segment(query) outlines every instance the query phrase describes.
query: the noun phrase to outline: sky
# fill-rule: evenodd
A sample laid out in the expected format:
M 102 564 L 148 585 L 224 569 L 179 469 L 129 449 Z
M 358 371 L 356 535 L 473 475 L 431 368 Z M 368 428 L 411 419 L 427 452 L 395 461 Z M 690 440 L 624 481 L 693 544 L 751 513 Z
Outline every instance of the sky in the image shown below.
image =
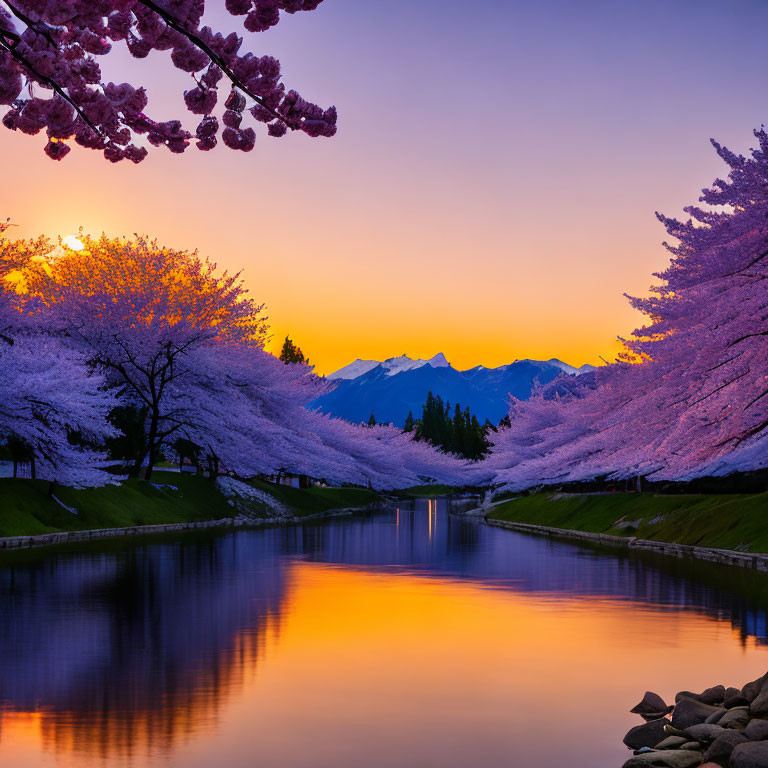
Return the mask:
M 209 22 L 222 31 L 239 30 L 252 51 L 281 58 L 286 84 L 321 105 L 339 107 L 339 131 L 333 139 L 312 139 L 302 134 L 271 140 L 262 131 L 250 155 L 220 147 L 206 154 L 191 148 L 182 156 L 155 149 L 141 165 L 111 165 L 97 153 L 77 147 L 59 164 L 43 155 L 44 139 L 0 130 L 0 155 L 5 181 L 0 190 L 0 216 L 13 219 L 17 236 L 107 232 L 110 236 L 144 232 L 175 248 L 196 248 L 223 268 L 241 273 L 253 297 L 267 305 L 275 350 L 288 332 L 324 375 L 357 358 L 378 359 L 404 354 L 426 358 L 442 351 L 456 368 L 556 357 L 576 365 L 615 356 L 618 336 L 626 336 L 642 321 L 622 294 L 644 294 L 668 259 L 655 210 L 678 216 L 725 167 L 709 145 L 710 136 L 743 153 L 753 144 L 752 130 L 768 119 L 767 4 L 760 0 L 529 1 L 509 0 L 325 0 L 316 11 L 288 16 L 273 30 L 252 36 L 222 10 L 223 0 L 207 0 Z M 191 82 L 160 52 L 139 63 L 121 52 L 103 62 L 105 78 L 148 86 L 151 117 L 182 117 L 191 128 L 196 122 L 183 108 L 182 92 Z

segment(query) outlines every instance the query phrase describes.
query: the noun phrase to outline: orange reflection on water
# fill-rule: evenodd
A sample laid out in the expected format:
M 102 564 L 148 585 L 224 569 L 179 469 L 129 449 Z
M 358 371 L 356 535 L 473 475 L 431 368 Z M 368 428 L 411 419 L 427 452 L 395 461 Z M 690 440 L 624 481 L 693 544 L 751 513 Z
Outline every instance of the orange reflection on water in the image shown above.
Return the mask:
M 278 634 L 274 621 L 258 642 L 244 629 L 212 670 L 200 669 L 196 685 L 169 703 L 167 713 L 157 719 L 138 697 L 136 710 L 118 713 L 105 709 L 102 719 L 73 718 L 73 713 L 5 714 L 0 732 L 0 763 L 21 767 L 42 765 L 83 766 L 85 755 L 107 765 L 249 768 L 256 765 L 272 768 L 406 768 L 510 765 L 519 768 L 619 766 L 626 757 L 620 738 L 635 719 L 626 712 L 649 686 L 668 697 L 681 688 L 702 688 L 715 683 L 742 683 L 764 672 L 768 656 L 751 642 L 744 646 L 729 623 L 693 613 L 604 598 L 564 599 L 492 588 L 476 583 L 378 570 L 337 567 L 297 560 L 292 563 Z M 183 733 L 183 738 L 167 738 L 167 729 Z
M 277 638 L 279 631 L 273 616 L 269 614 L 255 631 L 247 630 L 235 637 L 232 646 L 217 658 L 210 659 L 210 665 L 197 667 L 187 679 L 179 679 L 157 699 L 146 694 L 140 682 L 135 687 L 133 701 L 126 702 L 125 692 L 110 688 L 84 696 L 90 705 L 101 693 L 100 706 L 81 710 L 46 708 L 36 712 L 0 711 L 0 764 L 14 767 L 47 765 L 80 766 L 97 759 L 106 765 L 148 766 L 157 759 L 170 760 L 181 745 L 216 730 L 221 712 L 228 699 L 242 694 L 257 672 L 257 661 L 267 635 Z M 156 674 L 147 669 L 147 677 Z

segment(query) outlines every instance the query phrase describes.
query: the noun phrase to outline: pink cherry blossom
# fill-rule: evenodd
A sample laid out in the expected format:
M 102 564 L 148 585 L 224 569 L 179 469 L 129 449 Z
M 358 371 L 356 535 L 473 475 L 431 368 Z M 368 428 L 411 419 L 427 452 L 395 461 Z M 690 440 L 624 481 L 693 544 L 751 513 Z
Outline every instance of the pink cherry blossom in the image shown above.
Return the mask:
M 289 127 L 313 137 L 334 135 L 337 129 L 335 108 L 323 110 L 283 86 L 279 60 L 240 51 L 244 40 L 234 32 L 225 35 L 200 24 L 205 11 L 205 0 L 101 0 L 92 4 L 76 0 L 17 0 L 13 15 L 0 6 L 0 104 L 10 106 L 2 121 L 6 128 L 33 135 L 46 128 L 48 137 L 64 141 L 74 138 L 77 145 L 102 151 L 110 162 L 128 159 L 139 163 L 147 154 L 145 143 L 181 154 L 189 146 L 192 134 L 178 120 L 158 124 L 145 111 L 148 104 L 146 88 L 104 82 L 97 57 L 109 56 L 117 46 L 125 45 L 133 57 L 144 58 L 153 50 L 169 52 L 171 65 L 194 79 L 182 96 L 187 110 L 196 115 L 209 115 L 216 108 L 219 83 L 225 77 L 231 89 L 224 108 L 233 113 L 244 113 L 248 107 L 254 120 L 267 123 L 269 136 L 283 136 Z M 320 0 L 227 0 L 225 7 L 232 16 L 243 16 L 245 29 L 259 32 L 279 23 L 281 12 L 290 14 L 318 7 Z M 231 131 L 222 139 L 226 146 L 248 152 L 256 145 L 252 127 L 242 127 L 231 114 L 223 121 Z M 45 153 L 60 160 L 68 151 L 49 142 Z M 200 149 L 208 150 L 217 143 L 211 133 L 195 142 Z M 169 122 L 179 127 L 169 132 Z

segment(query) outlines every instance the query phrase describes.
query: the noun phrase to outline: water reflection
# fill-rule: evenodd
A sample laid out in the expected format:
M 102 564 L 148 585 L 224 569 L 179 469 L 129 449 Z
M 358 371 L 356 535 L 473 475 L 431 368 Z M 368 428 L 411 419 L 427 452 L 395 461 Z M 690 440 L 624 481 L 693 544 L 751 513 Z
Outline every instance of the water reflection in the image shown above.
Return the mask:
M 139 739 L 148 751 L 170 751 L 179 738 L 215 723 L 221 695 L 229 695 L 243 684 L 243 668 L 256 660 L 265 632 L 279 630 L 279 613 L 285 590 L 285 561 L 275 556 L 275 543 L 267 538 L 243 539 L 231 536 L 194 543 L 143 547 L 116 554 L 58 555 L 24 566 L 0 569 L 0 707 L 6 711 L 39 711 L 42 737 L 54 750 L 74 748 L 107 756 L 112 752 L 130 754 Z
M 606 597 L 655 605 L 704 611 L 715 618 L 730 620 L 744 640 L 749 637 L 768 645 L 768 577 L 750 572 L 641 553 L 622 552 L 500 531 L 465 518 L 446 514 L 448 504 L 441 500 L 422 500 L 398 507 L 393 514 L 379 515 L 373 523 L 344 526 L 315 526 L 288 530 L 286 550 L 299 553 L 313 561 L 368 567 L 381 567 L 435 577 L 477 580 L 486 587 L 538 593 L 558 599 L 567 594 L 575 598 Z M 440 505 L 440 525 L 436 520 Z
M 401 766 L 439 764 L 446 766 L 516 764 L 509 754 L 525 748 L 525 764 L 534 768 L 563 765 L 564 755 L 521 746 L 527 722 L 545 716 L 551 704 L 541 690 L 542 681 L 566 680 L 560 711 L 587 706 L 602 711 L 599 731 L 567 733 L 568 764 L 578 768 L 621 760 L 619 743 L 627 707 L 652 675 L 663 681 L 680 675 L 680 688 L 716 682 L 700 660 L 712 656 L 730 676 L 722 682 L 743 682 L 766 664 L 757 646 L 766 642 L 766 578 L 666 559 L 623 555 L 501 531 L 447 514 L 444 501 L 423 501 L 367 517 L 117 549 L 74 553 L 35 553 L 0 564 L 0 759 L 14 766 L 77 765 L 96 757 L 109 765 L 182 765 L 253 765 L 253 740 L 258 738 L 264 766 Z M 605 679 L 606 664 L 617 672 Z

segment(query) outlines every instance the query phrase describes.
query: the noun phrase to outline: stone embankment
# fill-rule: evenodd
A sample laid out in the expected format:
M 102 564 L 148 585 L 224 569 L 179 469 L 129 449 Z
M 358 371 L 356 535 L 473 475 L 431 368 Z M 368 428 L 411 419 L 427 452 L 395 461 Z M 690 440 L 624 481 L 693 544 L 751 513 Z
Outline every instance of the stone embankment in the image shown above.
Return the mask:
M 645 722 L 632 728 L 624 738 L 625 745 L 634 751 L 634 755 L 624 764 L 623 768 L 756 768 L 768 768 L 768 672 L 764 676 L 739 688 L 718 685 L 699 693 L 684 691 L 677 694 L 674 705 L 667 705 L 657 693 L 647 692 L 642 700 L 631 712 L 640 715 Z
M 734 550 L 721 549 L 658 541 L 575 530 L 555 528 L 545 526 L 486 518 L 488 524 L 521 532 L 547 536 L 555 538 L 576 540 L 601 545 L 674 556 L 680 558 L 692 558 L 732 566 L 750 568 L 760 571 L 768 571 L 768 554 L 743 552 Z
M 225 518 L 216 520 L 168 524 L 162 524 L 100 529 L 89 529 L 76 531 L 60 532 L 30 536 L 0 537 L 0 550 L 13 550 L 44 546 L 78 543 L 108 538 L 148 535 L 160 533 L 171 533 L 202 529 L 237 526 L 246 524 L 235 518 Z

